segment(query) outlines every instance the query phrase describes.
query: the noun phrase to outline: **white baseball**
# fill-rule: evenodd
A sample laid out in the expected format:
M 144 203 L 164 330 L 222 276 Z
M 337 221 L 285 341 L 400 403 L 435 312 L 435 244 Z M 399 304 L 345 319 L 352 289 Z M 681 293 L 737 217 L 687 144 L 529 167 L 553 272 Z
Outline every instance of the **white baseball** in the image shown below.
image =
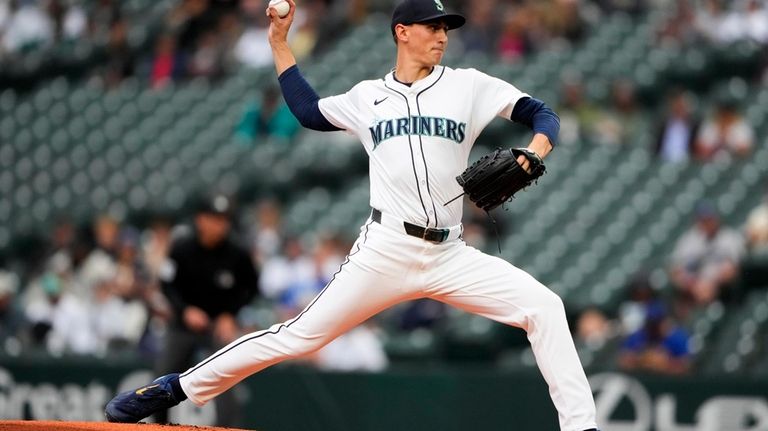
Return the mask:
M 289 3 L 285 0 L 270 0 L 268 7 L 271 7 L 275 9 L 279 17 L 282 18 L 286 16 L 290 12 L 290 7 Z

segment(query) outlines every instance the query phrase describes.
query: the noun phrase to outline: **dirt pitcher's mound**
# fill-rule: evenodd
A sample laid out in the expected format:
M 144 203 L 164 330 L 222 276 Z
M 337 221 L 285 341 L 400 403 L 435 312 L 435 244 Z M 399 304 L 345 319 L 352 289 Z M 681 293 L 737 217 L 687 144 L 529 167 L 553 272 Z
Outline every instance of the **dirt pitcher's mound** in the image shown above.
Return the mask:
M 227 428 L 217 428 L 186 425 L 169 425 L 147 424 L 143 423 L 135 424 L 123 424 L 103 422 L 73 422 L 51 421 L 0 421 L 0 431 L 246 431 Z

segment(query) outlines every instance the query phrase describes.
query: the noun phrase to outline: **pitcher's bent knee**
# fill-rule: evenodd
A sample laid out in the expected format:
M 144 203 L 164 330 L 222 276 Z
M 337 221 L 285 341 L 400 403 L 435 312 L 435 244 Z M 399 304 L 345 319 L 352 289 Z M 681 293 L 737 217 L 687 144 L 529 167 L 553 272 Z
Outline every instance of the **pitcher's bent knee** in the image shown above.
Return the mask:
M 545 289 L 537 293 L 536 297 L 535 304 L 532 310 L 533 317 L 539 316 L 548 318 L 561 317 L 565 320 L 565 309 L 563 301 L 557 294 L 548 289 Z
M 544 287 L 540 289 L 537 289 L 533 297 L 533 301 L 538 304 L 542 307 L 547 308 L 555 308 L 563 306 L 563 302 L 559 295 L 548 288 Z

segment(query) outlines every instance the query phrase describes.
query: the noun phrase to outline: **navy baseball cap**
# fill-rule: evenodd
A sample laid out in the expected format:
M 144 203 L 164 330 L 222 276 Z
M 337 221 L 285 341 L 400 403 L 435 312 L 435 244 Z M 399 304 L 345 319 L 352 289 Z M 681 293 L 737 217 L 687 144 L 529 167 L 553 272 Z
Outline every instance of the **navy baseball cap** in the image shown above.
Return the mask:
M 224 195 L 218 194 L 213 196 L 201 198 L 197 204 L 196 212 L 200 214 L 208 214 L 229 217 L 232 213 L 232 204 L 229 198 Z
M 391 29 L 393 36 L 395 33 L 395 28 L 397 24 L 409 25 L 416 23 L 421 23 L 439 20 L 445 22 L 450 30 L 458 28 L 464 25 L 466 21 L 465 17 L 459 14 L 447 13 L 441 1 L 442 0 L 405 0 L 398 4 L 395 9 L 392 16 Z

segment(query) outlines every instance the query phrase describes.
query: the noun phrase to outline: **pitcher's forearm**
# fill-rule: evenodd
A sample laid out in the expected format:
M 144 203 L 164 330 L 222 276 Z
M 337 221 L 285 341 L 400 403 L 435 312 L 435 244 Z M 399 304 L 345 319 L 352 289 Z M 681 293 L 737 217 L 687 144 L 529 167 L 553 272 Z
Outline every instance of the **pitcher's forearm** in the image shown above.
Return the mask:
M 286 0 L 289 4 L 290 10 L 285 16 L 281 18 L 273 7 L 268 7 L 266 13 L 270 20 L 270 24 L 268 32 L 268 40 L 272 49 L 273 57 L 278 77 L 284 72 L 292 66 L 296 64 L 296 60 L 288 43 L 288 34 L 293 21 L 296 8 L 295 0 Z
M 287 41 L 281 41 L 277 42 L 271 42 L 273 57 L 278 78 L 281 75 L 288 69 L 297 63 L 295 58 Z

